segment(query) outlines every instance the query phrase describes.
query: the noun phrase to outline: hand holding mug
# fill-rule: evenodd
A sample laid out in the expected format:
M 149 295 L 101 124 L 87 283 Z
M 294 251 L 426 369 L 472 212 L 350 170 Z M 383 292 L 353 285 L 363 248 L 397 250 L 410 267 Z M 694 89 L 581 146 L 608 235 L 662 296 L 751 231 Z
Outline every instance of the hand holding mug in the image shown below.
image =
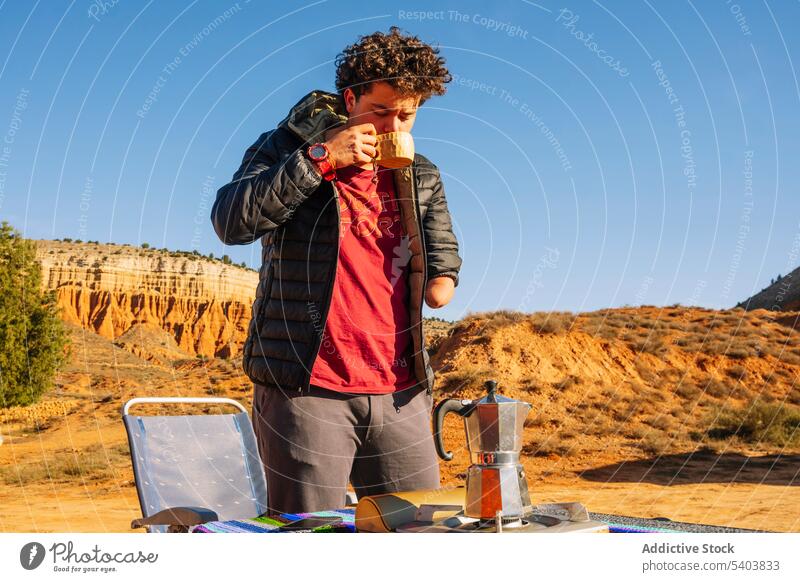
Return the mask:
M 371 164 L 377 155 L 376 144 L 376 129 L 372 123 L 365 123 L 331 131 L 332 137 L 326 141 L 331 162 L 336 169 L 354 165 L 361 166 Z

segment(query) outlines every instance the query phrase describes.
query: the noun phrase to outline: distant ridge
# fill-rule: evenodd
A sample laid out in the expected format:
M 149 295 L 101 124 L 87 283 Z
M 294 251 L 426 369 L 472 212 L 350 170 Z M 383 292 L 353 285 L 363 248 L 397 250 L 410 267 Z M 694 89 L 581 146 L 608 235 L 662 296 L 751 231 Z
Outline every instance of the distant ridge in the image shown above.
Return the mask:
M 734 307 L 741 307 L 747 310 L 764 309 L 772 311 L 800 311 L 800 266 L 785 276 L 779 276 L 778 280 L 751 297 L 739 303 Z

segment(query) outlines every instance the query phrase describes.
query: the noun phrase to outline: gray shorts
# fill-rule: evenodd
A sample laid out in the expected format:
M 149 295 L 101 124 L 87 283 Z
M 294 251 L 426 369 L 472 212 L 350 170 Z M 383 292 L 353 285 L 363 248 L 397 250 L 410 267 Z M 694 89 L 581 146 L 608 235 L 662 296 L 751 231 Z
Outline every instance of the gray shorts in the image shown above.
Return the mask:
M 440 486 L 439 466 L 433 443 L 431 424 L 432 399 L 423 387 L 415 387 L 388 395 L 347 395 L 312 385 L 308 392 L 293 393 L 254 384 L 253 424 L 266 474 L 268 503 L 271 513 L 293 513 L 336 509 L 344 506 L 348 480 L 359 496 L 422 489 L 434 489 Z

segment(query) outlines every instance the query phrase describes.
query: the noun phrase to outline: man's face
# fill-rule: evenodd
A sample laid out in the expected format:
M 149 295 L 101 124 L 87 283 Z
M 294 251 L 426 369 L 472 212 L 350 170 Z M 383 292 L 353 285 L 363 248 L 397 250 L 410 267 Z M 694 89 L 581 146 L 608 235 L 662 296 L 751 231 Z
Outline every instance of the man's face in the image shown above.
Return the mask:
M 419 105 L 419 97 L 401 97 L 392 86 L 385 82 L 381 81 L 371 83 L 366 92 L 359 97 L 349 88 L 345 90 L 344 95 L 345 104 L 349 113 L 348 126 L 370 123 L 374 124 L 377 134 L 401 131 L 410 132 L 415 120 L 417 109 Z

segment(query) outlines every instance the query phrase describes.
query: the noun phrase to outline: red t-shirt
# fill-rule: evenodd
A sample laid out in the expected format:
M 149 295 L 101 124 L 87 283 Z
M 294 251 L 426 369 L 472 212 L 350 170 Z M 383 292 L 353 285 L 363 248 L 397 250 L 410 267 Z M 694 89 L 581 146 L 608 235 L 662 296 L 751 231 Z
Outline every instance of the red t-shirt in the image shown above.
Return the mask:
M 378 167 L 378 183 L 373 183 L 374 171 L 353 165 L 338 169 L 336 186 L 340 193 L 340 253 L 330 308 L 319 353 L 313 365 L 310 384 L 341 392 L 365 394 L 385 394 L 404 389 L 416 384 L 413 368 L 413 346 L 409 325 L 407 269 L 410 261 L 408 239 L 402 227 L 399 207 L 395 198 L 392 170 Z

